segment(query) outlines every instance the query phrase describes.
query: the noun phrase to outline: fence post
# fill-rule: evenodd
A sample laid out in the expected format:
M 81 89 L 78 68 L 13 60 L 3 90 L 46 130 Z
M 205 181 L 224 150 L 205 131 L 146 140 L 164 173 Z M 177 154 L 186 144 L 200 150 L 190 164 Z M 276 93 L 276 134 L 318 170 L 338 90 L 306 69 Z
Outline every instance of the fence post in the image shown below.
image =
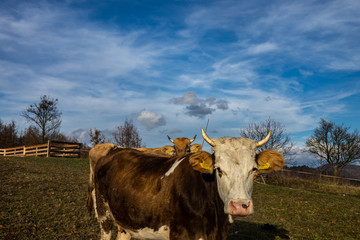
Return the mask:
M 51 145 L 51 140 L 48 140 L 48 146 L 47 153 L 47 157 L 50 157 Z
M 78 157 L 79 159 L 81 157 L 81 153 L 82 145 L 81 143 L 77 146 L 79 146 Z
M 2 156 L 6 156 L 6 147 L 4 150 L 4 155 Z
M 23 155 L 26 156 L 26 146 L 24 146 L 23 149 Z

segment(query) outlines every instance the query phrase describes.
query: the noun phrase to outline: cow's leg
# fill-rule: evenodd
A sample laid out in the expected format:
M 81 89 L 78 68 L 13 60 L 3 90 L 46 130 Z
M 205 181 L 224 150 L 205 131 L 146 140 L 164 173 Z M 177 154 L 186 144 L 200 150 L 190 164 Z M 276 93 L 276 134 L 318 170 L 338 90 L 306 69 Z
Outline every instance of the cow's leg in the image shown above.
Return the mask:
M 94 189 L 93 191 L 94 203 L 95 214 L 100 225 L 101 236 L 101 240 L 110 240 L 111 238 L 112 229 L 114 225 L 114 221 L 111 215 L 109 205 L 105 202 L 103 197 Z
M 95 216 L 98 220 L 97 205 L 95 191 L 95 189 L 93 189 L 91 193 L 91 195 L 93 206 L 94 211 L 95 215 Z
M 98 222 L 100 223 L 101 239 L 102 240 L 110 240 L 111 238 L 113 224 L 113 220 L 110 218 L 103 218 Z
M 91 213 L 94 206 L 94 202 L 93 189 L 94 189 L 93 184 L 93 172 L 91 167 L 90 166 L 90 170 L 88 186 L 87 201 L 87 207 L 89 215 L 91 216 Z

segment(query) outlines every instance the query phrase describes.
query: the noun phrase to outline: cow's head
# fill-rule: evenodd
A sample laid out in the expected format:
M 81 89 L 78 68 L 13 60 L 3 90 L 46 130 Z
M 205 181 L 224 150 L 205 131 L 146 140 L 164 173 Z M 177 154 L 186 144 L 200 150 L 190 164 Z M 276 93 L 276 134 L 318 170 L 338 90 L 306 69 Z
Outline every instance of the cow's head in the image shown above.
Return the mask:
M 205 131 L 201 128 L 204 139 L 212 146 L 215 157 L 215 162 L 214 167 L 216 171 L 217 182 L 219 195 L 224 203 L 224 211 L 226 214 L 246 216 L 253 213 L 254 209 L 252 199 L 252 194 L 254 178 L 257 171 L 269 171 L 281 168 L 284 164 L 284 160 L 282 155 L 275 151 L 265 151 L 257 155 L 256 152 L 256 148 L 264 144 L 269 140 L 271 132 L 270 132 L 265 139 L 257 142 L 247 138 L 235 138 L 227 137 L 216 139 L 212 139 L 206 135 Z
M 168 135 L 168 139 L 174 144 L 174 148 L 175 152 L 174 155 L 180 156 L 191 152 L 196 152 L 200 150 L 201 150 L 201 145 L 197 144 L 194 144 L 192 147 L 191 144 L 195 139 L 196 138 L 196 134 L 193 139 L 189 139 L 185 137 L 177 138 L 175 140 L 171 139 Z

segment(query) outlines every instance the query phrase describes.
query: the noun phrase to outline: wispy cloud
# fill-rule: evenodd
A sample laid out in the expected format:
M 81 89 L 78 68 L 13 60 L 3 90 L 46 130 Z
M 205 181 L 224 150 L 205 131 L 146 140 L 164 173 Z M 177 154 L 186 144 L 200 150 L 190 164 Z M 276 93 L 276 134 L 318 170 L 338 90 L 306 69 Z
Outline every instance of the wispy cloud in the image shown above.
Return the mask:
M 10 62 L 15 60 L 20 63 L 37 77 L 42 75 L 61 76 L 84 81 L 83 77 L 87 75 L 87 79 L 112 78 L 127 75 L 134 72 L 141 73 L 147 72 L 152 64 L 156 63 L 156 58 L 161 50 L 150 43 L 138 45 L 136 41 L 147 35 L 145 31 L 117 32 L 112 29 L 105 29 L 93 23 L 85 22 L 79 17 L 79 13 L 67 8 L 53 6 L 49 8 L 48 4 L 38 4 L 40 6 L 27 8 L 23 6 L 18 9 L 17 17 L 4 12 L 0 18 L 0 29 L 7 29 L 1 33 L 0 40 L 6 47 L 7 54 L 2 57 Z M 7 57 L 11 54 L 12 58 Z
M 265 53 L 271 51 L 277 50 L 278 48 L 276 44 L 270 42 L 266 42 L 256 45 L 250 46 L 248 49 L 249 54 L 258 54 Z

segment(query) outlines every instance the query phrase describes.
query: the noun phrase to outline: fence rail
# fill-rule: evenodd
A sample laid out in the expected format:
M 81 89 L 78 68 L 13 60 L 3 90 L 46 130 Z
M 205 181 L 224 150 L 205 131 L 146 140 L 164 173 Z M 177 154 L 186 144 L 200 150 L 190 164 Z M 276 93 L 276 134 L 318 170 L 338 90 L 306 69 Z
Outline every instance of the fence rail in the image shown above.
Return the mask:
M 44 144 L 32 146 L 24 146 L 2 149 L 0 149 L 0 156 L 34 156 L 57 157 L 69 157 L 80 158 L 80 152 L 82 144 L 81 143 L 77 143 L 58 141 L 52 140 L 54 141 L 49 140 L 47 144 Z

